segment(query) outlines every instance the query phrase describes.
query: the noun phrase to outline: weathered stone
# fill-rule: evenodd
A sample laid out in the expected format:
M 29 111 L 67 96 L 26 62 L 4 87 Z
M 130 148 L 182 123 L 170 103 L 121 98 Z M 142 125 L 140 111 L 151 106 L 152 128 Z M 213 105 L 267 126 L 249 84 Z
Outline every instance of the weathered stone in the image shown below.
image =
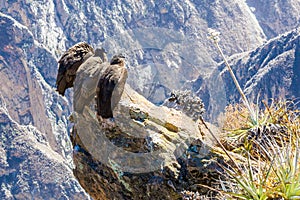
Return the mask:
M 74 154 L 74 162 L 76 166 L 74 173 L 85 190 L 95 199 L 180 199 L 184 190 L 201 191 L 201 194 L 205 194 L 209 191 L 200 187 L 198 183 L 209 185 L 217 184 L 207 176 L 219 178 L 219 172 L 223 170 L 217 166 L 217 162 L 222 163 L 222 157 L 215 155 L 210 150 L 209 139 L 202 139 L 204 130 L 200 130 L 198 125 L 199 121 L 196 122 L 179 111 L 161 106 L 156 106 L 148 101 L 143 97 L 126 85 L 125 89 L 120 102 L 114 112 L 116 126 L 111 129 L 103 129 L 99 124 L 95 115 L 95 111 L 86 105 L 82 114 L 76 113 L 75 125 L 77 133 L 73 144 L 80 146 L 77 153 Z M 189 153 L 189 149 L 193 149 L 193 153 Z

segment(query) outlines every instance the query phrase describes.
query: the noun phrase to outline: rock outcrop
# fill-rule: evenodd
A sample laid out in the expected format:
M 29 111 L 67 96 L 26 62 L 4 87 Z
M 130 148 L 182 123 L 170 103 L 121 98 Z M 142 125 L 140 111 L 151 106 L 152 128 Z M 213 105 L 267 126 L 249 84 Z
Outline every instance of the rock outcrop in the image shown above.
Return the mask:
M 200 122 L 191 119 L 180 111 L 162 106 L 156 106 L 150 102 L 126 85 L 124 93 L 118 106 L 114 111 L 116 127 L 108 129 L 103 128 L 97 119 L 92 106 L 85 106 L 82 113 L 73 113 L 74 129 L 72 137 L 73 144 L 77 150 L 74 156 L 75 169 L 74 174 L 85 189 L 94 199 L 181 199 L 185 190 L 191 190 L 205 196 L 208 192 L 208 188 L 202 188 L 201 184 L 211 186 L 218 184 L 207 176 L 214 177 L 216 181 L 221 177 L 220 173 L 222 169 L 217 165 L 224 163 L 222 156 L 212 153 L 211 148 L 212 143 Z

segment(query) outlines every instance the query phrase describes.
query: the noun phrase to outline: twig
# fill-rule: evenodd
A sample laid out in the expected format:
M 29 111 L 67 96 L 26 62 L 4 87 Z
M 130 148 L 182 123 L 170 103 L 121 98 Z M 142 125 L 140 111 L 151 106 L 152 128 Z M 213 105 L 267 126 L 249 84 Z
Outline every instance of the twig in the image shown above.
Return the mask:
M 204 121 L 202 117 L 199 118 L 202 123 L 212 136 L 220 146 L 225 153 L 231 161 L 236 167 L 238 171 L 240 174 L 241 176 L 242 172 L 239 167 L 233 159 L 229 154 L 226 149 L 216 136 L 214 134 L 207 125 L 205 121 Z

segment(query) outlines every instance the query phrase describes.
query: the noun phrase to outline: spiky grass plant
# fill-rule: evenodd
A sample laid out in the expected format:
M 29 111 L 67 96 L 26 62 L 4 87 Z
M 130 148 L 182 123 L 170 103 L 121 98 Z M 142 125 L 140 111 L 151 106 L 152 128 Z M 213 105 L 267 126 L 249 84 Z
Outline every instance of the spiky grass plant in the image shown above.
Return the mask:
M 296 140 L 296 144 L 295 146 L 291 143 L 285 141 L 282 145 L 278 145 L 277 138 L 273 138 L 268 141 L 271 148 L 267 149 L 263 146 L 261 147 L 269 157 L 270 160 L 265 161 L 259 158 L 254 158 L 249 153 L 248 156 L 247 163 L 240 165 L 239 169 L 242 169 L 242 173 L 234 168 L 226 169 L 229 178 L 232 182 L 226 182 L 227 186 L 226 193 L 232 197 L 240 199 L 255 199 L 259 200 L 266 199 L 300 199 L 300 173 L 299 169 L 300 165 L 299 154 L 299 139 Z
M 290 145 L 286 148 L 279 152 L 278 154 L 279 155 L 274 158 L 275 160 L 274 165 L 272 165 L 272 178 L 274 179 L 273 183 L 274 189 L 273 188 L 275 194 L 276 193 L 285 199 L 300 199 L 300 173 L 299 169 L 300 165 L 299 156 L 299 151 L 298 140 L 295 148 Z
M 224 127 L 227 127 L 226 134 L 221 141 L 215 139 L 225 153 L 230 159 L 226 162 L 229 166 L 221 166 L 227 173 L 228 177 L 226 181 L 222 180 L 220 184 L 226 199 L 255 199 L 259 200 L 264 199 L 300 199 L 300 165 L 299 154 L 300 148 L 299 144 L 300 140 L 299 134 L 300 128 L 300 123 L 299 110 L 295 109 L 295 104 L 290 101 L 273 101 L 270 107 L 264 102 L 265 108 L 257 112 L 257 124 L 251 124 L 252 120 L 249 120 L 249 114 L 247 109 L 242 105 L 228 106 L 226 110 Z M 236 152 L 240 154 L 233 154 L 230 152 Z M 245 157 L 243 161 L 239 156 Z
M 224 129 L 226 133 L 222 140 L 223 146 L 226 146 L 228 150 L 236 152 L 246 157 L 248 162 L 243 163 L 239 162 L 237 169 L 234 165 L 225 169 L 231 181 L 222 184 L 228 187 L 223 187 L 227 194 L 231 195 L 232 198 L 245 199 L 300 199 L 300 165 L 299 154 L 300 148 L 299 143 L 300 139 L 300 123 L 299 110 L 297 110 L 295 104 L 291 101 L 273 101 L 270 107 L 264 102 L 265 108 L 257 112 L 257 124 L 252 124 L 249 118 L 248 110 L 242 105 L 228 106 L 226 109 L 224 125 Z
M 264 104 L 265 108 L 261 110 L 257 107 L 256 119 L 257 123 L 253 124 L 249 117 L 249 112 L 244 106 L 239 104 L 234 106 L 230 105 L 226 108 L 225 115 L 225 119 L 223 123 L 223 127 L 225 134 L 222 139 L 223 143 L 228 149 L 238 153 L 249 152 L 253 156 L 257 153 L 256 157 L 265 152 L 260 149 L 262 147 L 268 148 L 268 139 L 276 140 L 278 145 L 281 145 L 282 141 L 290 141 L 294 144 L 300 133 L 300 123 L 299 112 L 296 108 L 295 104 L 291 101 L 273 101 L 270 107 L 265 102 Z

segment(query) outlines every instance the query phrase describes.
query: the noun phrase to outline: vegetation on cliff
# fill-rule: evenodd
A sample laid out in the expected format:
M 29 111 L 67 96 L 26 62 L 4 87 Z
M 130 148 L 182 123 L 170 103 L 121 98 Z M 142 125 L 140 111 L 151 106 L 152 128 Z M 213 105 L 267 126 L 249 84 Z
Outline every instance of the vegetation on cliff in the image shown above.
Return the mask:
M 300 122 L 299 111 L 293 101 L 275 101 L 269 106 L 265 103 L 263 109 L 257 109 L 257 124 L 253 124 L 248 111 L 242 104 L 230 105 L 226 108 L 223 124 L 223 133 L 221 141 L 226 150 L 224 151 L 232 152 L 231 157 L 235 162 L 235 164 L 229 164 L 229 168 L 226 169 L 228 180 L 220 183 L 222 187 L 220 194 L 228 197 L 242 199 L 298 199 L 300 196 L 300 176 L 299 169 L 300 165 L 299 156 L 299 138 Z M 244 158 L 242 162 L 240 157 Z
M 239 84 L 219 45 L 219 33 L 212 31 L 210 37 L 221 54 L 234 82 L 240 93 L 243 104 L 230 105 L 226 107 L 225 112 L 219 119 L 221 123 L 222 132 L 220 140 L 215 137 L 215 132 L 208 130 L 217 141 L 217 145 L 222 150 L 212 150 L 225 155 L 223 156 L 227 158 L 227 166 L 219 165 L 224 169 L 226 178 L 219 181 L 219 189 L 211 189 L 219 192 L 218 198 L 257 199 L 300 199 L 300 176 L 299 143 L 300 123 L 299 106 L 295 100 L 277 99 L 270 100 L 270 105 L 265 101 L 259 102 L 255 105 L 250 105 Z

